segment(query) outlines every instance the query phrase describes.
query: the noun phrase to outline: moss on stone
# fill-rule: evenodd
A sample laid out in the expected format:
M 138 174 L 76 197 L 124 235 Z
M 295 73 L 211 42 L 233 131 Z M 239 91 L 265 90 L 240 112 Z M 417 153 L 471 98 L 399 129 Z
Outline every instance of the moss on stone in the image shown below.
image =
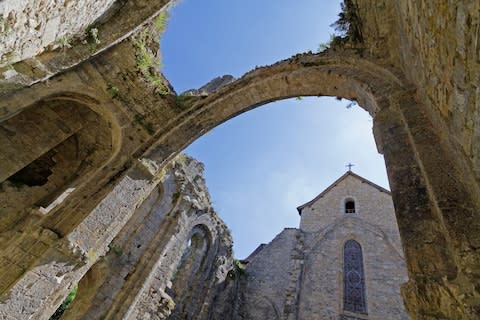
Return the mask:
M 167 86 L 166 86 L 164 77 L 161 75 L 160 70 L 162 67 L 161 56 L 159 48 L 159 39 L 165 30 L 168 17 L 168 12 L 162 11 L 155 20 L 148 25 L 140 32 L 131 39 L 136 49 L 136 61 L 138 69 L 146 81 L 155 88 L 156 91 L 162 95 L 166 95 L 170 92 Z

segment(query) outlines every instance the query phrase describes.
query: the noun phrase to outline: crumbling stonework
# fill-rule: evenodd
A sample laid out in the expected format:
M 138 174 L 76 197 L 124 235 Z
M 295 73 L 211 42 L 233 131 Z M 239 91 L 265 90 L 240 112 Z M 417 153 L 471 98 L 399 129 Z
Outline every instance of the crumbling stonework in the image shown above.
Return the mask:
M 235 79 L 233 76 L 229 75 L 223 75 L 225 76 L 218 77 L 212 80 L 198 89 L 191 89 L 181 93 L 181 95 L 192 96 L 197 96 L 201 95 L 205 96 L 209 94 L 213 93 L 217 91 L 224 86 L 234 81 Z
M 410 280 L 401 289 L 411 319 L 476 319 L 480 309 L 480 261 L 479 116 L 479 2 L 465 0 L 452 2 L 351 0 L 362 39 L 341 41 L 324 52 L 299 54 L 269 66 L 257 69 L 207 95 L 178 97 L 155 68 L 148 68 L 153 84 L 138 63 L 138 35 L 150 32 L 156 18 L 171 1 L 122 0 L 97 2 L 101 9 L 110 8 L 91 17 L 98 32 L 87 39 L 28 58 L 31 48 L 20 39 L 8 38 L 8 44 L 17 43 L 22 61 L 13 60 L 0 69 L 0 147 L 14 157 L 3 159 L 0 169 L 2 198 L 8 193 L 19 201 L 2 202 L 0 222 L 0 315 L 8 319 L 47 319 L 69 291 L 108 250 L 108 245 L 130 221 L 136 211 L 158 185 L 162 169 L 180 150 L 210 129 L 239 114 L 271 101 L 298 96 L 335 96 L 355 100 L 372 115 L 375 139 L 379 150 L 384 156 Z M 31 12 L 22 12 L 3 1 L 1 15 L 15 16 L 19 34 L 27 32 L 22 23 Z M 67 29 L 76 32 L 86 20 L 66 28 L 62 25 L 53 33 L 60 37 Z M 56 24 L 54 18 L 41 18 L 45 21 L 37 31 L 46 36 L 46 22 Z M 56 13 L 72 21 L 76 19 L 62 9 Z M 149 52 L 155 52 L 159 44 L 145 43 Z M 22 120 L 39 126 L 21 126 Z M 35 295 L 26 294 L 38 284 Z M 0 29 L 2 40 L 6 29 L 4 24 Z M 76 156 L 69 156 L 76 147 L 79 152 Z M 36 8 L 30 1 L 24 8 Z M 225 283 L 232 290 L 237 284 Z
M 110 243 L 108 253 L 95 264 L 80 281 L 77 297 L 64 315 L 68 319 L 195 319 L 205 318 L 210 311 L 211 303 L 216 293 L 215 288 L 219 283 L 224 282 L 233 263 L 231 237 L 229 231 L 213 210 L 203 176 L 203 165 L 195 160 L 182 155 L 176 158 L 165 172 L 162 181 L 136 211 L 129 222 Z
M 0 66 L 13 63 L 36 56 L 44 51 L 48 46 L 66 48 L 70 47 L 75 37 L 85 38 L 89 32 L 88 27 L 113 4 L 115 0 L 94 1 L 88 0 L 72 2 L 50 1 L 41 2 L 25 1 L 3 1 L 0 5 L 0 32 L 2 39 L 0 46 L 0 52 L 4 52 L 0 60 Z

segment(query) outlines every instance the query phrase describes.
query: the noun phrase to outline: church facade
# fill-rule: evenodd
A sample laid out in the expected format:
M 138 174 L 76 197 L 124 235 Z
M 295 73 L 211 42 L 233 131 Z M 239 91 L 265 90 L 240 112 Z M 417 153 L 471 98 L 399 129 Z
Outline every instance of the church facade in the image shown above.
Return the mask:
M 241 319 L 306 319 L 343 320 L 377 319 L 402 320 L 408 319 L 400 293 L 400 285 L 408 280 L 404 257 L 390 192 L 350 171 L 348 171 L 319 195 L 309 202 L 297 208 L 301 217 L 300 228 L 286 228 L 268 244 L 261 245 L 245 260 L 246 266 L 240 305 L 237 316 Z

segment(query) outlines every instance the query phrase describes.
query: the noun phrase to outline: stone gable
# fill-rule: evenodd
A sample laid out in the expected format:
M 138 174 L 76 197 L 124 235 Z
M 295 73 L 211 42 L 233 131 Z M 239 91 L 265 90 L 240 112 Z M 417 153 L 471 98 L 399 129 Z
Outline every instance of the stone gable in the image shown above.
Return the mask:
M 246 276 L 237 292 L 238 310 L 233 319 L 339 319 L 343 317 L 358 319 L 378 319 L 401 320 L 408 319 L 400 293 L 400 285 L 408 280 L 404 258 L 390 192 L 349 171 L 311 201 L 298 208 L 301 218 L 300 229 L 287 228 L 268 244 L 264 245 L 247 259 Z M 345 273 L 344 244 L 353 239 L 361 248 L 363 257 L 361 263 L 364 273 L 365 313 L 357 313 L 344 310 L 344 283 Z M 345 211 L 345 201 L 355 201 L 355 210 Z
M 352 172 L 348 172 L 330 186 L 317 197 L 303 206 L 298 207 L 301 215 L 300 229 L 306 232 L 316 232 L 333 223 L 348 216 L 356 217 L 361 219 L 366 222 L 386 230 L 390 233 L 394 234 L 396 245 L 400 245 L 397 225 L 391 196 L 388 190 L 378 186 L 367 180 L 358 176 Z M 355 213 L 345 213 L 345 203 L 349 200 L 353 200 L 355 204 Z

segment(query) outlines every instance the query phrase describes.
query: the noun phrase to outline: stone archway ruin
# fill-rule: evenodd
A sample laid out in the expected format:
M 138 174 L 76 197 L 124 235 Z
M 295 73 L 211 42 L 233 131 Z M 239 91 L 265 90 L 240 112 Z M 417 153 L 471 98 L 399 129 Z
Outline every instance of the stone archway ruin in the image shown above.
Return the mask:
M 79 189 L 75 190 L 49 214 L 9 219 L 15 212 L 9 209 L 1 218 L 15 226 L 12 232 L 0 234 L 7 239 L 0 252 L 1 293 L 0 315 L 18 318 L 47 318 L 66 295 L 70 285 L 79 281 L 109 250 L 108 246 L 121 231 L 140 224 L 135 213 L 161 181 L 162 169 L 180 150 L 213 127 L 241 113 L 268 102 L 293 96 L 324 95 L 355 99 L 374 118 L 374 133 L 379 151 L 384 154 L 399 226 L 407 259 L 410 281 L 404 285 L 403 296 L 412 319 L 474 319 L 479 312 L 480 258 L 480 175 L 479 70 L 480 52 L 478 43 L 480 19 L 478 2 L 461 1 L 439 5 L 404 0 L 396 2 L 355 1 L 362 26 L 362 43 L 347 43 L 320 54 L 300 54 L 267 67 L 259 68 L 206 96 L 177 97 L 170 89 L 167 95 L 141 77 L 135 59 L 137 47 L 131 37 L 149 27 L 163 5 L 143 6 L 141 1 L 122 1 L 123 6 L 142 8 L 113 33 L 112 26 L 121 26 L 126 13 L 120 9 L 120 0 L 98 20 L 97 31 L 105 39 L 97 49 L 80 42 L 63 53 L 46 53 L 2 68 L 0 111 L 2 150 L 17 150 L 13 139 L 30 134 L 25 130 L 9 130 L 17 119 L 28 112 L 41 112 L 41 105 L 51 97 L 69 97 L 52 101 L 60 107 L 56 117 L 63 121 L 78 115 L 74 108 L 62 107 L 73 101 L 87 106 L 102 118 L 100 126 L 112 136 L 108 161 L 94 164 Z M 31 163 L 30 169 L 39 174 L 35 181 L 26 181 L 20 173 L 17 181 L 34 185 L 42 184 L 55 170 L 42 167 L 51 163 L 54 156 L 48 151 L 71 138 L 60 141 L 50 138 L 42 150 L 25 154 L 21 161 L 11 157 L 22 154 L 13 152 L 2 165 L 3 181 Z M 21 210 L 30 212 L 41 203 L 36 200 Z M 36 295 L 29 295 L 27 289 L 35 285 Z M 79 143 L 68 143 L 63 146 L 69 150 Z M 19 308 L 23 301 L 29 308 Z M 34 122 L 41 128 L 43 121 Z

